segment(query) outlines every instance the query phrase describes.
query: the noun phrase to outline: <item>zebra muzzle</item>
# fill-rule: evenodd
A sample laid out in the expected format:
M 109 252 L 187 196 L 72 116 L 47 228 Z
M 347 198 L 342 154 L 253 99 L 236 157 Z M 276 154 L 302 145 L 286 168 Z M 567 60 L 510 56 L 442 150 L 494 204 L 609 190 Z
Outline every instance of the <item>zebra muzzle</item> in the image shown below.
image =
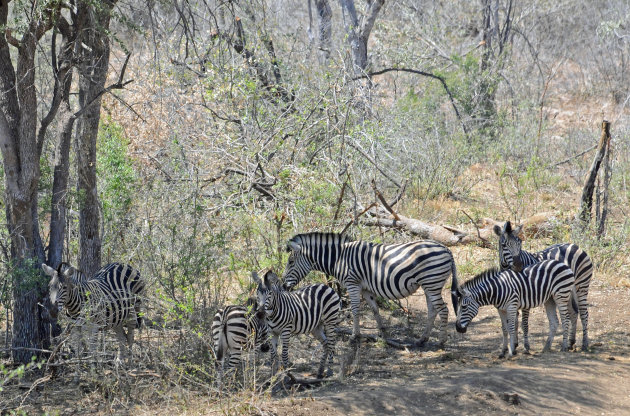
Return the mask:
M 466 333 L 467 329 L 467 325 L 465 326 L 460 325 L 460 323 L 456 323 L 456 328 L 457 332 L 462 333 Z

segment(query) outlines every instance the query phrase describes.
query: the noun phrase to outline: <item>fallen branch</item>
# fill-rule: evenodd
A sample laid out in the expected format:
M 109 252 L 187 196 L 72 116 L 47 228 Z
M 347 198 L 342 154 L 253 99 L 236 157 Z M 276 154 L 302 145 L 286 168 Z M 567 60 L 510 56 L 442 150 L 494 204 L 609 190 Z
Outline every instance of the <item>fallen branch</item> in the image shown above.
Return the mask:
M 388 345 L 402 350 L 416 347 L 417 345 L 414 343 L 408 343 L 400 342 L 394 339 L 388 338 L 383 338 L 379 336 L 371 334 L 365 334 L 361 333 L 360 337 L 375 342 L 382 340 Z M 335 330 L 337 334 L 352 335 L 352 330 L 345 328 L 336 328 Z

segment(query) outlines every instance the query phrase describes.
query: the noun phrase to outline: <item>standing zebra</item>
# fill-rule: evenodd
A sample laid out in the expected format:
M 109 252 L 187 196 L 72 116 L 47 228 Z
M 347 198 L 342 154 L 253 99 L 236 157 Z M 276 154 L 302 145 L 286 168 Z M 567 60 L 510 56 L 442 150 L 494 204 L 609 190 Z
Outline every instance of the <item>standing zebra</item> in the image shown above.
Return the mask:
M 501 268 L 519 271 L 528 266 L 547 259 L 553 259 L 563 262 L 571 268 L 575 277 L 575 283 L 577 295 L 577 300 L 583 332 L 582 345 L 582 350 L 587 350 L 589 345 L 588 330 L 588 306 L 587 299 L 590 283 L 593 273 L 593 264 L 587 253 L 572 243 L 556 244 L 536 253 L 532 253 L 522 250 L 522 241 L 519 237 L 523 224 L 513 230 L 510 222 L 508 220 L 502 228 L 496 224 L 493 229 L 499 238 L 499 256 Z M 577 325 L 575 317 L 572 321 L 569 343 L 571 348 L 575 345 Z M 523 310 L 523 326 L 527 325 L 529 310 Z
M 476 276 L 455 289 L 461 298 L 455 326 L 458 332 L 465 333 L 469 324 L 477 314 L 480 306 L 493 305 L 497 308 L 502 322 L 503 344 L 501 359 L 507 351 L 512 357 L 515 353 L 518 310 L 534 308 L 544 303 L 549 323 L 549 335 L 543 351 L 549 351 L 559 322 L 555 311 L 556 304 L 560 312 L 563 330 L 563 338 L 562 351 L 566 351 L 569 331 L 569 303 L 573 298 L 575 280 L 572 270 L 564 263 L 554 260 L 545 260 L 525 268 L 521 273 L 509 270 L 490 269 Z M 527 352 L 529 350 L 528 329 L 524 324 L 523 328 Z M 510 340 L 508 351 L 508 332 Z
M 223 369 L 225 357 L 229 354 L 228 368 L 234 368 L 240 363 L 242 351 L 252 349 L 268 352 L 269 348 L 267 341 L 268 335 L 268 328 L 265 319 L 264 311 L 259 310 L 255 299 L 249 299 L 246 306 L 234 305 L 227 306 L 217 311 L 212 322 L 212 330 L 217 364 Z
M 287 291 L 280 283 L 276 273 L 268 271 L 261 280 L 257 274 L 253 274 L 253 279 L 258 285 L 257 291 L 258 303 L 265 312 L 268 326 L 272 336 L 271 341 L 272 375 L 277 371 L 277 346 L 279 337 L 282 343 L 282 365 L 286 368 L 290 367 L 288 356 L 288 344 L 291 335 L 310 333 L 316 337 L 323 345 L 323 353 L 317 375 L 318 379 L 323 377 L 327 359 L 328 359 L 328 369 L 327 376 L 332 376 L 333 372 L 332 368 L 335 342 L 335 329 L 340 320 L 341 303 L 338 294 L 331 288 L 322 284 L 311 285 L 292 292 Z
M 56 270 L 42 263 L 42 268 L 47 275 L 51 277 L 49 284 L 49 297 L 52 307 L 49 311 L 51 317 L 56 318 L 59 312 L 64 309 L 69 317 L 78 323 L 80 333 L 84 325 L 88 326 L 90 335 L 95 335 L 96 330 L 114 329 L 122 346 L 116 360 L 120 360 L 122 355 L 129 356 L 134 339 L 133 330 L 140 327 L 142 320 L 140 312 L 145 283 L 141 277 L 139 271 L 128 265 L 117 263 L 112 263 L 99 270 L 93 277 L 89 278 L 82 273 L 66 263 L 61 263 Z
M 295 235 L 288 243 L 289 257 L 284 276 L 286 287 L 293 287 L 313 269 L 335 276 L 347 290 L 350 298 L 353 317 L 353 339 L 360 336 L 359 317 L 359 308 L 361 297 L 365 299 L 373 311 L 380 333 L 383 334 L 383 326 L 376 301 L 376 295 L 389 299 L 400 299 L 411 295 L 420 287 L 424 289 L 428 310 L 427 325 L 419 341 L 420 345 L 424 344 L 429 338 L 436 316 L 440 315 L 439 336 L 440 344 L 445 345 L 447 333 L 448 310 L 442 296 L 442 290 L 448 277 L 452 275 L 452 286 L 456 288 L 457 282 L 455 263 L 451 251 L 443 245 L 429 240 L 400 244 L 376 244 L 359 241 L 355 242 L 340 234 L 328 233 L 310 233 Z

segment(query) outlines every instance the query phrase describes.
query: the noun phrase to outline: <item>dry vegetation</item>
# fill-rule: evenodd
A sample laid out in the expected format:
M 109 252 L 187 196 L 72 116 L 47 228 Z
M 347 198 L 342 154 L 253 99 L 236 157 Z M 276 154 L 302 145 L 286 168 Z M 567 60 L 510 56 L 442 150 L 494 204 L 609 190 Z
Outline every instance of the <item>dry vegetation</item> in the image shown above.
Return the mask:
M 120 13 L 131 21 L 118 20 L 110 73 L 113 79 L 126 57 L 121 45 L 133 52 L 127 76 L 135 81 L 104 100 L 98 148 L 99 190 L 103 213 L 103 261 L 126 261 L 139 268 L 149 283 L 145 328 L 138 337 L 132 365 L 120 367 L 111 362 L 117 345 L 108 333 L 96 356 L 76 358 L 65 344 L 51 361 L 18 375 L 0 374 L 0 412 L 67 414 L 376 414 L 620 414 L 630 408 L 630 346 L 626 306 L 630 298 L 628 215 L 630 164 L 630 81 L 630 9 L 625 1 L 556 3 L 526 0 L 515 5 L 512 37 L 503 54 L 495 56 L 495 65 L 480 71 L 480 2 L 386 1 L 370 36 L 368 71 L 398 66 L 439 74 L 450 85 L 461 121 L 438 80 L 409 73 L 391 72 L 373 77 L 374 86 L 353 80 L 339 4 L 331 1 L 333 16 L 332 58 L 323 63 L 315 40 L 309 40 L 306 1 L 258 1 L 191 3 L 178 12 L 170 3 L 154 5 L 150 14 L 135 0 L 118 5 Z M 286 260 L 285 241 L 298 232 L 347 230 L 353 237 L 373 241 L 409 241 L 412 237 L 396 229 L 366 226 L 357 215 L 377 200 L 373 186 L 390 201 L 407 185 L 394 209 L 405 216 L 475 234 L 485 219 L 521 221 L 542 213 L 544 227 L 530 227 L 524 245 L 532 251 L 563 240 L 577 243 L 591 255 L 597 268 L 590 292 L 592 351 L 539 354 L 547 324 L 542 311 L 532 312 L 533 355 L 497 360 L 501 326 L 494 310 L 483 310 L 463 338 L 450 326 L 447 347 L 401 350 L 365 340 L 349 373 L 302 392 L 269 388 L 267 357 L 249 357 L 245 371 L 227 386 L 217 386 L 209 327 L 218 305 L 243 302 L 251 292 L 250 271 L 273 267 L 281 273 Z M 606 234 L 597 239 L 593 226 L 581 232 L 574 223 L 585 176 L 595 153 L 573 157 L 597 143 L 601 119 L 612 121 L 612 178 Z M 423 295 L 418 294 L 402 302 L 409 316 L 395 304 L 381 303 L 393 338 L 417 337 L 427 318 Z M 452 247 L 461 280 L 496 263 L 495 239 L 487 246 L 476 243 Z M 291 355 L 298 375 L 310 376 L 319 355 L 317 341 L 306 337 L 293 340 Z M 8 278 L 0 278 L 2 292 L 0 322 L 4 371 L 16 369 L 7 361 L 12 315 Z M 77 195 L 71 195 L 66 258 L 72 262 L 77 257 Z M 253 58 L 246 60 L 222 33 L 235 37 L 234 17 L 240 17 Z M 489 124 L 480 123 L 482 86 L 495 85 L 495 113 Z M 369 309 L 361 313 L 365 332 L 376 333 Z M 42 177 L 41 200 L 49 198 L 50 174 Z M 263 87 L 258 69 L 274 80 L 272 88 Z M 349 346 L 343 335 L 337 347 L 341 357 Z M 53 158 L 53 147 L 46 147 L 43 167 Z M 272 38 L 276 62 L 264 41 Z M 40 215 L 45 225 L 49 208 L 43 204 Z M 292 98 L 284 102 L 281 91 L 288 91 Z M 276 63 L 282 78 L 273 77 Z M 6 248 L 7 230 L 0 231 Z

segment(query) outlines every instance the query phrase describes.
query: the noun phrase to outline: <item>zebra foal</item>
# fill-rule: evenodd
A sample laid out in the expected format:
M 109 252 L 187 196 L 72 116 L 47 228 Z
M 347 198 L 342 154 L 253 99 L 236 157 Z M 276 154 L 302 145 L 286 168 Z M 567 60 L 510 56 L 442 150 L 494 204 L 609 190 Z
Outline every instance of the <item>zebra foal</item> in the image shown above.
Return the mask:
M 502 228 L 496 224 L 493 229 L 495 233 L 499 238 L 499 258 L 502 269 L 511 269 L 515 271 L 519 271 L 528 266 L 544 260 L 553 259 L 564 263 L 571 268 L 574 274 L 578 308 L 583 331 L 582 344 L 582 350 L 587 350 L 589 345 L 588 330 L 588 304 L 587 300 L 590 283 L 593 273 L 593 264 L 588 254 L 575 244 L 567 243 L 552 245 L 539 252 L 531 253 L 522 249 L 522 241 L 519 237 L 523 224 L 512 230 L 511 222 L 507 221 Z M 569 341 L 569 347 L 573 347 L 576 341 L 576 333 L 577 327 L 576 322 L 577 316 L 573 316 Z M 528 311 L 523 309 L 523 325 L 527 325 Z
M 534 308 L 544 303 L 549 323 L 549 334 L 543 351 L 550 350 L 558 324 L 558 320 L 555 310 L 556 304 L 560 312 L 563 330 L 562 352 L 567 350 L 570 314 L 569 303 L 573 300 L 575 279 L 572 271 L 566 264 L 553 260 L 546 260 L 528 267 L 521 272 L 509 270 L 490 269 L 478 275 L 453 290 L 460 299 L 456 325 L 457 332 L 464 333 L 481 306 L 493 305 L 497 308 L 502 322 L 503 344 L 501 358 L 508 352 L 509 356 L 514 356 L 517 337 L 517 328 L 518 310 Z M 528 326 L 523 326 L 526 352 L 529 351 Z
M 448 310 L 442 295 L 442 290 L 449 276 L 452 276 L 452 286 L 456 286 L 456 268 L 451 251 L 443 245 L 429 240 L 400 244 L 376 244 L 359 241 L 353 241 L 343 235 L 331 233 L 309 233 L 296 235 L 289 240 L 287 249 L 290 253 L 284 275 L 285 285 L 290 288 L 296 285 L 313 269 L 335 277 L 347 290 L 350 298 L 353 317 L 353 338 L 360 336 L 359 317 L 359 309 L 361 297 L 365 299 L 373 311 L 380 333 L 383 334 L 383 326 L 376 301 L 376 295 L 393 300 L 408 297 L 422 287 L 427 301 L 428 315 L 427 325 L 419 341 L 422 346 L 428 339 L 436 317 L 440 315 L 439 336 L 440 344 L 445 344 L 447 337 Z
M 322 343 L 324 349 L 317 375 L 318 379 L 323 377 L 327 359 L 328 363 L 327 376 L 332 376 L 333 372 L 332 368 L 335 342 L 335 329 L 340 320 L 341 303 L 338 294 L 331 288 L 322 284 L 317 284 L 309 286 L 290 292 L 281 284 L 275 272 L 268 271 L 261 280 L 255 272 L 252 277 L 257 284 L 257 293 L 259 308 L 264 310 L 271 337 L 272 375 L 277 372 L 277 347 L 279 338 L 282 344 L 282 365 L 286 368 L 290 367 L 288 356 L 288 345 L 291 335 L 311 333 Z
M 88 277 L 67 263 L 61 263 L 56 270 L 43 263 L 41 268 L 51 279 L 49 283 L 49 299 L 52 305 L 49 311 L 50 316 L 56 319 L 60 311 L 64 310 L 69 317 L 76 322 L 79 329 L 80 336 L 84 326 L 88 327 L 91 340 L 97 330 L 113 329 L 116 334 L 121 345 L 117 358 L 117 362 L 126 357 L 130 357 L 131 349 L 134 339 L 134 329 L 141 326 L 142 321 L 141 312 L 141 306 L 145 288 L 145 283 L 141 276 L 139 271 L 126 264 L 112 263 L 102 268 L 92 277 Z M 88 341 L 91 350 L 93 343 Z
M 218 310 L 214 317 L 211 328 L 215 351 L 217 365 L 222 371 L 225 366 L 225 359 L 229 356 L 227 369 L 235 368 L 240 362 L 242 353 L 247 350 L 252 350 L 265 352 L 269 351 L 268 336 L 268 328 L 265 320 L 264 311 L 259 310 L 255 299 L 249 299 L 246 306 L 230 305 Z

